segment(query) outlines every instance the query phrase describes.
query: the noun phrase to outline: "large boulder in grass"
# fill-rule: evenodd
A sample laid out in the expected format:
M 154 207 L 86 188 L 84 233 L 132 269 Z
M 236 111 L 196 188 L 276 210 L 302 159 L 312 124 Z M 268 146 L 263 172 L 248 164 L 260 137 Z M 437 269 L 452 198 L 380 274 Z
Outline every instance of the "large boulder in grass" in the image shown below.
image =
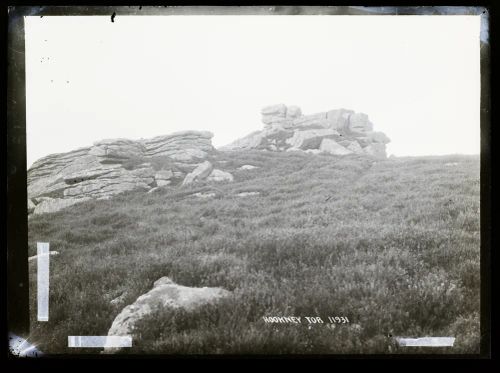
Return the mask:
M 204 287 L 200 288 L 183 286 L 175 283 L 168 277 L 162 277 L 154 283 L 153 289 L 137 298 L 134 303 L 125 307 L 115 318 L 108 332 L 108 336 L 118 336 L 133 335 L 138 332 L 136 329 L 136 323 L 159 308 L 164 309 L 166 313 L 170 309 L 183 309 L 187 311 L 192 311 L 199 307 L 216 302 L 231 295 L 231 292 L 221 288 L 215 287 Z M 106 348 L 105 352 L 111 353 L 118 350 L 115 348 Z
M 209 176 L 213 169 L 213 165 L 208 161 L 205 161 L 197 166 L 191 173 L 187 174 L 182 184 L 183 185 L 188 185 L 194 182 L 203 180 L 204 179 L 208 176 Z
M 216 182 L 221 182 L 225 181 L 227 182 L 231 182 L 235 179 L 231 173 L 216 169 L 213 169 L 209 176 L 207 177 L 207 181 Z
M 252 165 L 243 165 L 237 168 L 240 170 L 251 170 L 259 167 Z

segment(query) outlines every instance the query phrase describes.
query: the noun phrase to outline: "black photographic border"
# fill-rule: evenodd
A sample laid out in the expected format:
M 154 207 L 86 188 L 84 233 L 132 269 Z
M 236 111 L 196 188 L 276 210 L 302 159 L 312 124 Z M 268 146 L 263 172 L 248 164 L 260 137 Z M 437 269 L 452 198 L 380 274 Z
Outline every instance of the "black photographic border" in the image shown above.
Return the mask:
M 110 15 L 110 21 L 123 15 L 142 15 L 219 14 L 234 15 L 238 14 L 257 15 L 416 15 L 448 15 L 461 14 L 482 15 L 482 19 L 491 27 L 489 20 L 492 14 L 492 7 L 480 6 L 465 7 L 431 6 L 416 7 L 404 6 L 381 6 L 373 7 L 353 6 L 270 6 L 259 5 L 237 6 L 170 6 L 13 6 L 6 8 L 6 80 L 7 105 L 6 109 L 7 195 L 7 233 L 5 269 L 7 288 L 7 330 L 21 336 L 29 335 L 29 310 L 28 247 L 26 143 L 26 128 L 24 16 Z M 481 257 L 480 261 L 481 283 L 481 331 L 480 354 L 451 354 L 317 355 L 250 355 L 246 356 L 224 355 L 137 355 L 131 354 L 114 356 L 95 354 L 70 354 L 44 355 L 44 357 L 73 358 L 154 358 L 158 357 L 173 358 L 185 357 L 196 358 L 238 358 L 242 357 L 257 358 L 374 358 L 381 359 L 428 358 L 432 359 L 453 358 L 491 358 L 491 324 L 492 224 L 492 182 L 491 101 L 491 28 L 486 42 L 481 41 L 480 53 L 481 89 L 480 124 L 481 128 L 480 181 L 480 197 Z

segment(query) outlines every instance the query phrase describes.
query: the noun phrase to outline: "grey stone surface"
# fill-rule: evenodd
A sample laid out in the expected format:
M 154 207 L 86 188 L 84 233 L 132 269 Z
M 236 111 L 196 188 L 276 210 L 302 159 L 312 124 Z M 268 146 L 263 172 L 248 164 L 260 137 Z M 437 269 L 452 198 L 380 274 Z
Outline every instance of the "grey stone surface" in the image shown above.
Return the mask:
M 295 148 L 302 148 L 306 140 L 317 138 L 322 138 L 326 136 L 338 135 L 338 132 L 335 130 L 326 128 L 324 129 L 298 130 L 294 131 L 293 136 L 287 139 L 286 143 Z
M 385 146 L 390 140 L 383 132 L 373 132 L 373 124 L 365 114 L 342 108 L 319 113 L 303 115 L 299 107 L 280 104 L 265 107 L 262 111 L 262 120 L 265 125 L 263 130 L 254 132 L 219 149 L 223 150 L 258 149 L 273 151 L 298 151 L 303 150 L 314 155 L 324 151 L 334 155 L 340 155 L 353 153 L 381 157 L 385 154 Z M 326 141 L 322 151 L 320 147 L 323 139 L 330 139 L 334 142 Z
M 286 116 L 287 108 L 284 104 L 278 104 L 276 105 L 272 105 L 262 108 L 261 113 L 263 116 L 267 115 L 276 116 L 280 116 L 284 117 Z
M 378 143 L 386 144 L 390 142 L 390 140 L 388 137 L 388 136 L 381 132 L 371 132 L 370 134 L 369 132 L 369 137 L 373 142 Z
M 363 113 L 354 113 L 349 116 L 349 121 L 348 128 L 352 133 L 361 135 L 365 135 L 373 130 L 373 124 L 369 120 L 367 115 Z
M 199 192 L 192 194 L 192 196 L 200 198 L 211 198 L 216 196 L 216 193 L 212 192 L 207 192 L 205 193 Z
M 108 199 L 117 194 L 133 190 L 149 190 L 154 186 L 165 186 L 182 180 L 189 171 L 193 169 L 210 154 L 215 151 L 211 143 L 212 133 L 205 131 L 184 131 L 149 139 L 134 140 L 122 139 L 107 139 L 96 142 L 92 147 L 82 148 L 67 153 L 53 154 L 42 158 L 33 163 L 28 172 L 28 182 L 29 212 L 36 214 L 53 212 L 90 198 L 101 199 Z M 169 159 L 180 170 L 165 170 L 155 171 L 149 161 L 153 159 Z
M 259 168 L 253 165 L 243 165 L 239 167 L 238 168 L 238 169 L 243 170 L 249 170 L 257 168 Z
M 345 147 L 337 143 L 335 140 L 331 139 L 323 139 L 320 146 L 319 151 L 335 155 L 345 155 L 353 153 L 353 151 L 348 149 Z
M 135 302 L 125 307 L 115 318 L 108 332 L 108 336 L 114 336 L 133 335 L 140 331 L 136 330 L 136 326 L 137 322 L 153 312 L 157 307 L 163 309 L 167 312 L 171 309 L 183 308 L 187 311 L 191 311 L 203 305 L 213 303 L 231 295 L 231 292 L 221 288 L 215 287 L 206 287 L 200 288 L 183 286 L 175 283 L 168 277 L 162 277 L 154 283 L 153 289 L 137 298 Z M 104 351 L 111 353 L 117 351 L 111 348 Z
M 217 182 L 228 181 L 226 182 L 231 182 L 235 179 L 231 173 L 216 169 L 213 169 L 209 176 L 207 177 L 207 181 Z
M 36 206 L 34 202 L 30 199 L 28 197 L 27 203 L 27 207 L 28 213 L 32 213 L 34 210 Z
M 287 109 L 286 113 L 286 117 L 292 119 L 294 119 L 301 116 L 302 114 L 300 107 L 296 106 L 289 106 Z
M 191 173 L 187 174 L 182 184 L 183 185 L 188 185 L 192 183 L 197 181 L 204 180 L 211 173 L 213 169 L 213 165 L 208 161 L 205 161 L 197 166 Z
M 370 145 L 369 145 L 363 149 L 365 153 L 371 156 L 382 159 L 386 158 L 386 152 L 385 145 L 381 143 L 374 143 Z
M 50 198 L 44 200 L 36 206 L 33 212 L 34 215 L 56 212 L 65 208 L 67 208 L 78 203 L 84 202 L 92 199 L 88 197 L 83 197 L 81 198 Z

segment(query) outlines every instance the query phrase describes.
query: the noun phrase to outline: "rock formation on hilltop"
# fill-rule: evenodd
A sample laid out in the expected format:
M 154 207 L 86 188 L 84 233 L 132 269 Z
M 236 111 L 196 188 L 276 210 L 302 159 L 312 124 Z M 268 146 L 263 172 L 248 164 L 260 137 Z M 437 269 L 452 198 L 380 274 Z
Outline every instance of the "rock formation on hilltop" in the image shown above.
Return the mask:
M 51 212 L 91 199 L 104 199 L 123 192 L 136 189 L 150 190 L 155 187 L 181 183 L 187 174 L 194 170 L 211 153 L 215 151 L 211 143 L 212 133 L 201 131 L 184 131 L 144 140 L 113 139 L 96 142 L 93 146 L 66 153 L 49 155 L 35 162 L 28 171 L 28 211 L 37 214 Z
M 28 171 L 28 213 L 38 214 L 54 212 L 90 199 L 107 199 L 114 195 L 133 190 L 153 191 L 166 186 L 184 186 L 201 182 L 231 182 L 235 180 L 231 173 L 215 168 L 207 158 L 217 152 L 211 143 L 212 133 L 205 131 L 183 131 L 164 136 L 141 140 L 113 139 L 98 141 L 93 146 L 79 149 L 66 153 L 49 155 L 35 162 Z M 364 154 L 381 158 L 386 158 L 385 144 L 391 141 L 383 132 L 373 132 L 373 125 L 365 114 L 343 109 L 303 116 L 300 107 L 281 104 L 262 108 L 262 119 L 264 128 L 219 149 L 222 150 L 257 149 L 272 151 L 302 151 L 315 154 L 326 153 L 335 155 Z M 242 169 L 253 169 L 253 165 L 244 165 Z
M 287 106 L 280 104 L 263 108 L 261 112 L 262 116 L 262 121 L 265 125 L 263 130 L 254 132 L 230 144 L 220 148 L 220 150 L 259 149 L 274 151 L 303 151 L 311 153 L 327 153 L 336 155 L 357 154 L 365 154 L 380 158 L 386 158 L 386 144 L 391 141 L 384 133 L 373 131 L 373 125 L 366 114 L 344 109 L 340 109 L 308 115 L 303 115 L 301 109 L 296 106 Z

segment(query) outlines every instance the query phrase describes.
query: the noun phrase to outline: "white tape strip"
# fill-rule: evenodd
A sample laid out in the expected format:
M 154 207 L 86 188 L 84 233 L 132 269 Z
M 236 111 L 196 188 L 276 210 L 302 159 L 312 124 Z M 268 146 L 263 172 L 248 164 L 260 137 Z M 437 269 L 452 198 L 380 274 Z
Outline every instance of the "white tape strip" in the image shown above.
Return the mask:
M 420 347 L 451 347 L 454 345 L 455 337 L 424 337 L 422 338 L 396 338 L 396 339 L 400 346 L 413 347 L 413 346 Z
M 68 336 L 68 347 L 81 348 L 115 348 L 132 347 L 132 336 Z
M 50 259 L 49 250 L 49 243 L 37 242 L 37 312 L 37 317 L 38 321 L 48 321 L 49 317 L 49 257 Z

